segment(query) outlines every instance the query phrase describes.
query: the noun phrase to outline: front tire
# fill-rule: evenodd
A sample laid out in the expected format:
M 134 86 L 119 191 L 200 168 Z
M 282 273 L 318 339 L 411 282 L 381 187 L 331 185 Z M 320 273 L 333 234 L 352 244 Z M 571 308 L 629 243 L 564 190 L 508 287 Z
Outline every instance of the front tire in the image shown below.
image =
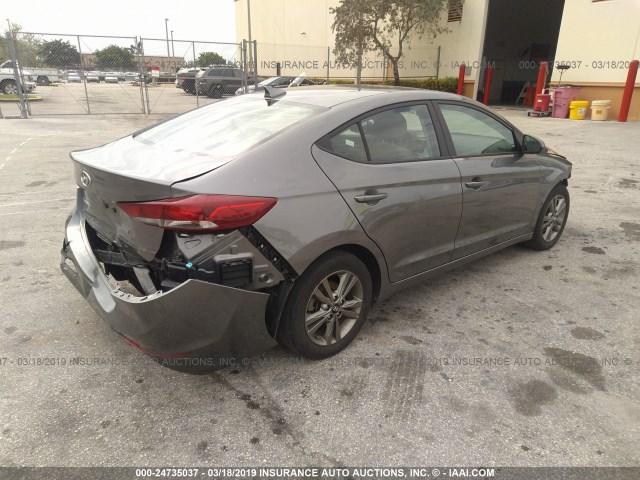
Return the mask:
M 218 84 L 215 84 L 210 87 L 208 92 L 207 95 L 209 98 L 222 98 L 223 94 L 223 90 L 222 86 Z
M 557 243 L 561 236 L 565 227 L 568 218 L 570 203 L 570 199 L 568 191 L 565 185 L 561 183 L 555 186 L 545 201 L 541 209 L 534 231 L 532 239 L 523 244 L 535 250 L 546 250 L 551 248 Z
M 48 86 L 50 83 L 50 81 L 47 76 L 41 76 L 37 77 L 37 84 L 40 86 Z
M 11 95 L 15 95 L 18 93 L 16 84 L 14 80 L 7 80 L 2 84 L 2 88 L 1 89 L 4 94 Z
M 350 344 L 364 324 L 372 302 L 372 283 L 369 271 L 361 260 L 347 252 L 332 252 L 316 260 L 295 284 L 284 311 L 277 337 L 280 342 L 302 356 L 313 359 L 323 359 L 336 354 Z

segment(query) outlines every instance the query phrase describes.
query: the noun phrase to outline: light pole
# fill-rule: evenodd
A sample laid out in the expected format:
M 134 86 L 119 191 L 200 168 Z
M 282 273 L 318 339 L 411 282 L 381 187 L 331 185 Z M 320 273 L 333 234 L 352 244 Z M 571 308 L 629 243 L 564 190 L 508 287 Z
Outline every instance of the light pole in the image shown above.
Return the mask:
M 168 18 L 165 18 L 165 26 L 166 34 L 167 52 L 167 56 L 170 57 L 169 41 L 168 24 Z
M 253 46 L 252 42 L 251 23 L 251 9 L 250 0 L 247 0 L 247 11 L 248 27 L 249 57 L 249 64 L 251 71 L 256 71 L 253 67 Z M 235 3 L 239 0 L 234 0 Z
M 173 30 L 171 30 L 171 47 L 172 57 L 175 57 L 174 43 Z
M 248 28 L 249 53 L 249 63 L 251 72 L 255 74 L 255 69 L 253 63 L 253 47 L 251 29 L 251 8 L 250 4 L 251 4 L 250 0 L 247 0 Z

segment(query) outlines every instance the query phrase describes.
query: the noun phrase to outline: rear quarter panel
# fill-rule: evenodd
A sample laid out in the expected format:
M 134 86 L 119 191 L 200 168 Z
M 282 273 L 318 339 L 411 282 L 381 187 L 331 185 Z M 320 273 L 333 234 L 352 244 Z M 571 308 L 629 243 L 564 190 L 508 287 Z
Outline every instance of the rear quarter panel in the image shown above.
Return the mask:
M 217 170 L 188 181 L 172 184 L 172 197 L 194 193 L 207 193 L 274 197 L 278 199 L 276 206 L 254 225 L 267 241 L 283 255 L 298 274 L 302 274 L 309 265 L 322 254 L 338 246 L 350 244 L 362 246 L 371 252 L 377 259 L 383 279 L 388 278 L 383 256 L 375 244 L 367 237 L 359 223 L 334 186 L 318 166 L 311 155 L 311 146 L 330 129 L 326 125 L 330 123 L 317 118 L 285 132 L 253 148 Z

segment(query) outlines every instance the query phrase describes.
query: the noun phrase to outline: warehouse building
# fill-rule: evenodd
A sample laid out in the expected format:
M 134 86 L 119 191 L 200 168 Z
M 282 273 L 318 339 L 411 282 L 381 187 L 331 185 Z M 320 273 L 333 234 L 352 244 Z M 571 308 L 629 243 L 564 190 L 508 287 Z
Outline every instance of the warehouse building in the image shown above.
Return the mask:
M 582 87 L 580 98 L 587 100 L 612 99 L 611 117 L 617 115 L 630 60 L 640 58 L 640 0 L 468 0 L 445 11 L 441 20 L 449 30 L 433 39 L 411 39 L 403 59 L 400 73 L 402 78 L 457 76 L 461 62 L 466 65 L 464 94 L 475 99 L 482 92 L 487 64 L 494 66 L 489 98 L 492 104 L 513 104 L 522 100 L 527 87 L 535 85 L 540 61 L 548 61 L 551 66 L 547 82 L 558 84 L 562 72 L 562 82 Z M 257 41 L 256 67 L 260 75 L 275 74 L 278 65 L 283 74 L 296 75 L 301 70 L 312 76 L 353 78 L 353 72 L 335 63 L 332 52 L 334 38 L 331 29 L 333 19 L 329 9 L 338 5 L 339 0 L 272 0 L 264 2 L 238 0 L 236 4 L 236 30 L 238 40 L 250 38 Z M 380 54 L 369 54 L 364 62 L 363 77 L 373 79 L 389 78 L 391 71 Z M 637 82 L 628 119 L 637 121 L 640 117 L 640 86 Z M 569 65 L 569 69 L 561 71 L 556 68 L 560 64 Z M 248 27 L 248 5 L 250 6 L 251 36 Z

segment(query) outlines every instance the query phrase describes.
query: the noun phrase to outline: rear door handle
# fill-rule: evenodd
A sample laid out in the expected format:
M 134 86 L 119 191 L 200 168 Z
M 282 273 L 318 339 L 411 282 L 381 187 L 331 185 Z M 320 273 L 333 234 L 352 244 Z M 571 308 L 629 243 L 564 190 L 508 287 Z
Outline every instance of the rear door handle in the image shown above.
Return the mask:
M 374 204 L 388 197 L 388 193 L 379 193 L 377 194 L 373 194 L 357 195 L 353 198 L 356 202 L 361 203 Z
M 465 182 L 465 186 L 472 189 L 476 190 L 480 188 L 488 183 L 487 181 L 481 181 L 479 177 L 474 177 L 471 181 Z

